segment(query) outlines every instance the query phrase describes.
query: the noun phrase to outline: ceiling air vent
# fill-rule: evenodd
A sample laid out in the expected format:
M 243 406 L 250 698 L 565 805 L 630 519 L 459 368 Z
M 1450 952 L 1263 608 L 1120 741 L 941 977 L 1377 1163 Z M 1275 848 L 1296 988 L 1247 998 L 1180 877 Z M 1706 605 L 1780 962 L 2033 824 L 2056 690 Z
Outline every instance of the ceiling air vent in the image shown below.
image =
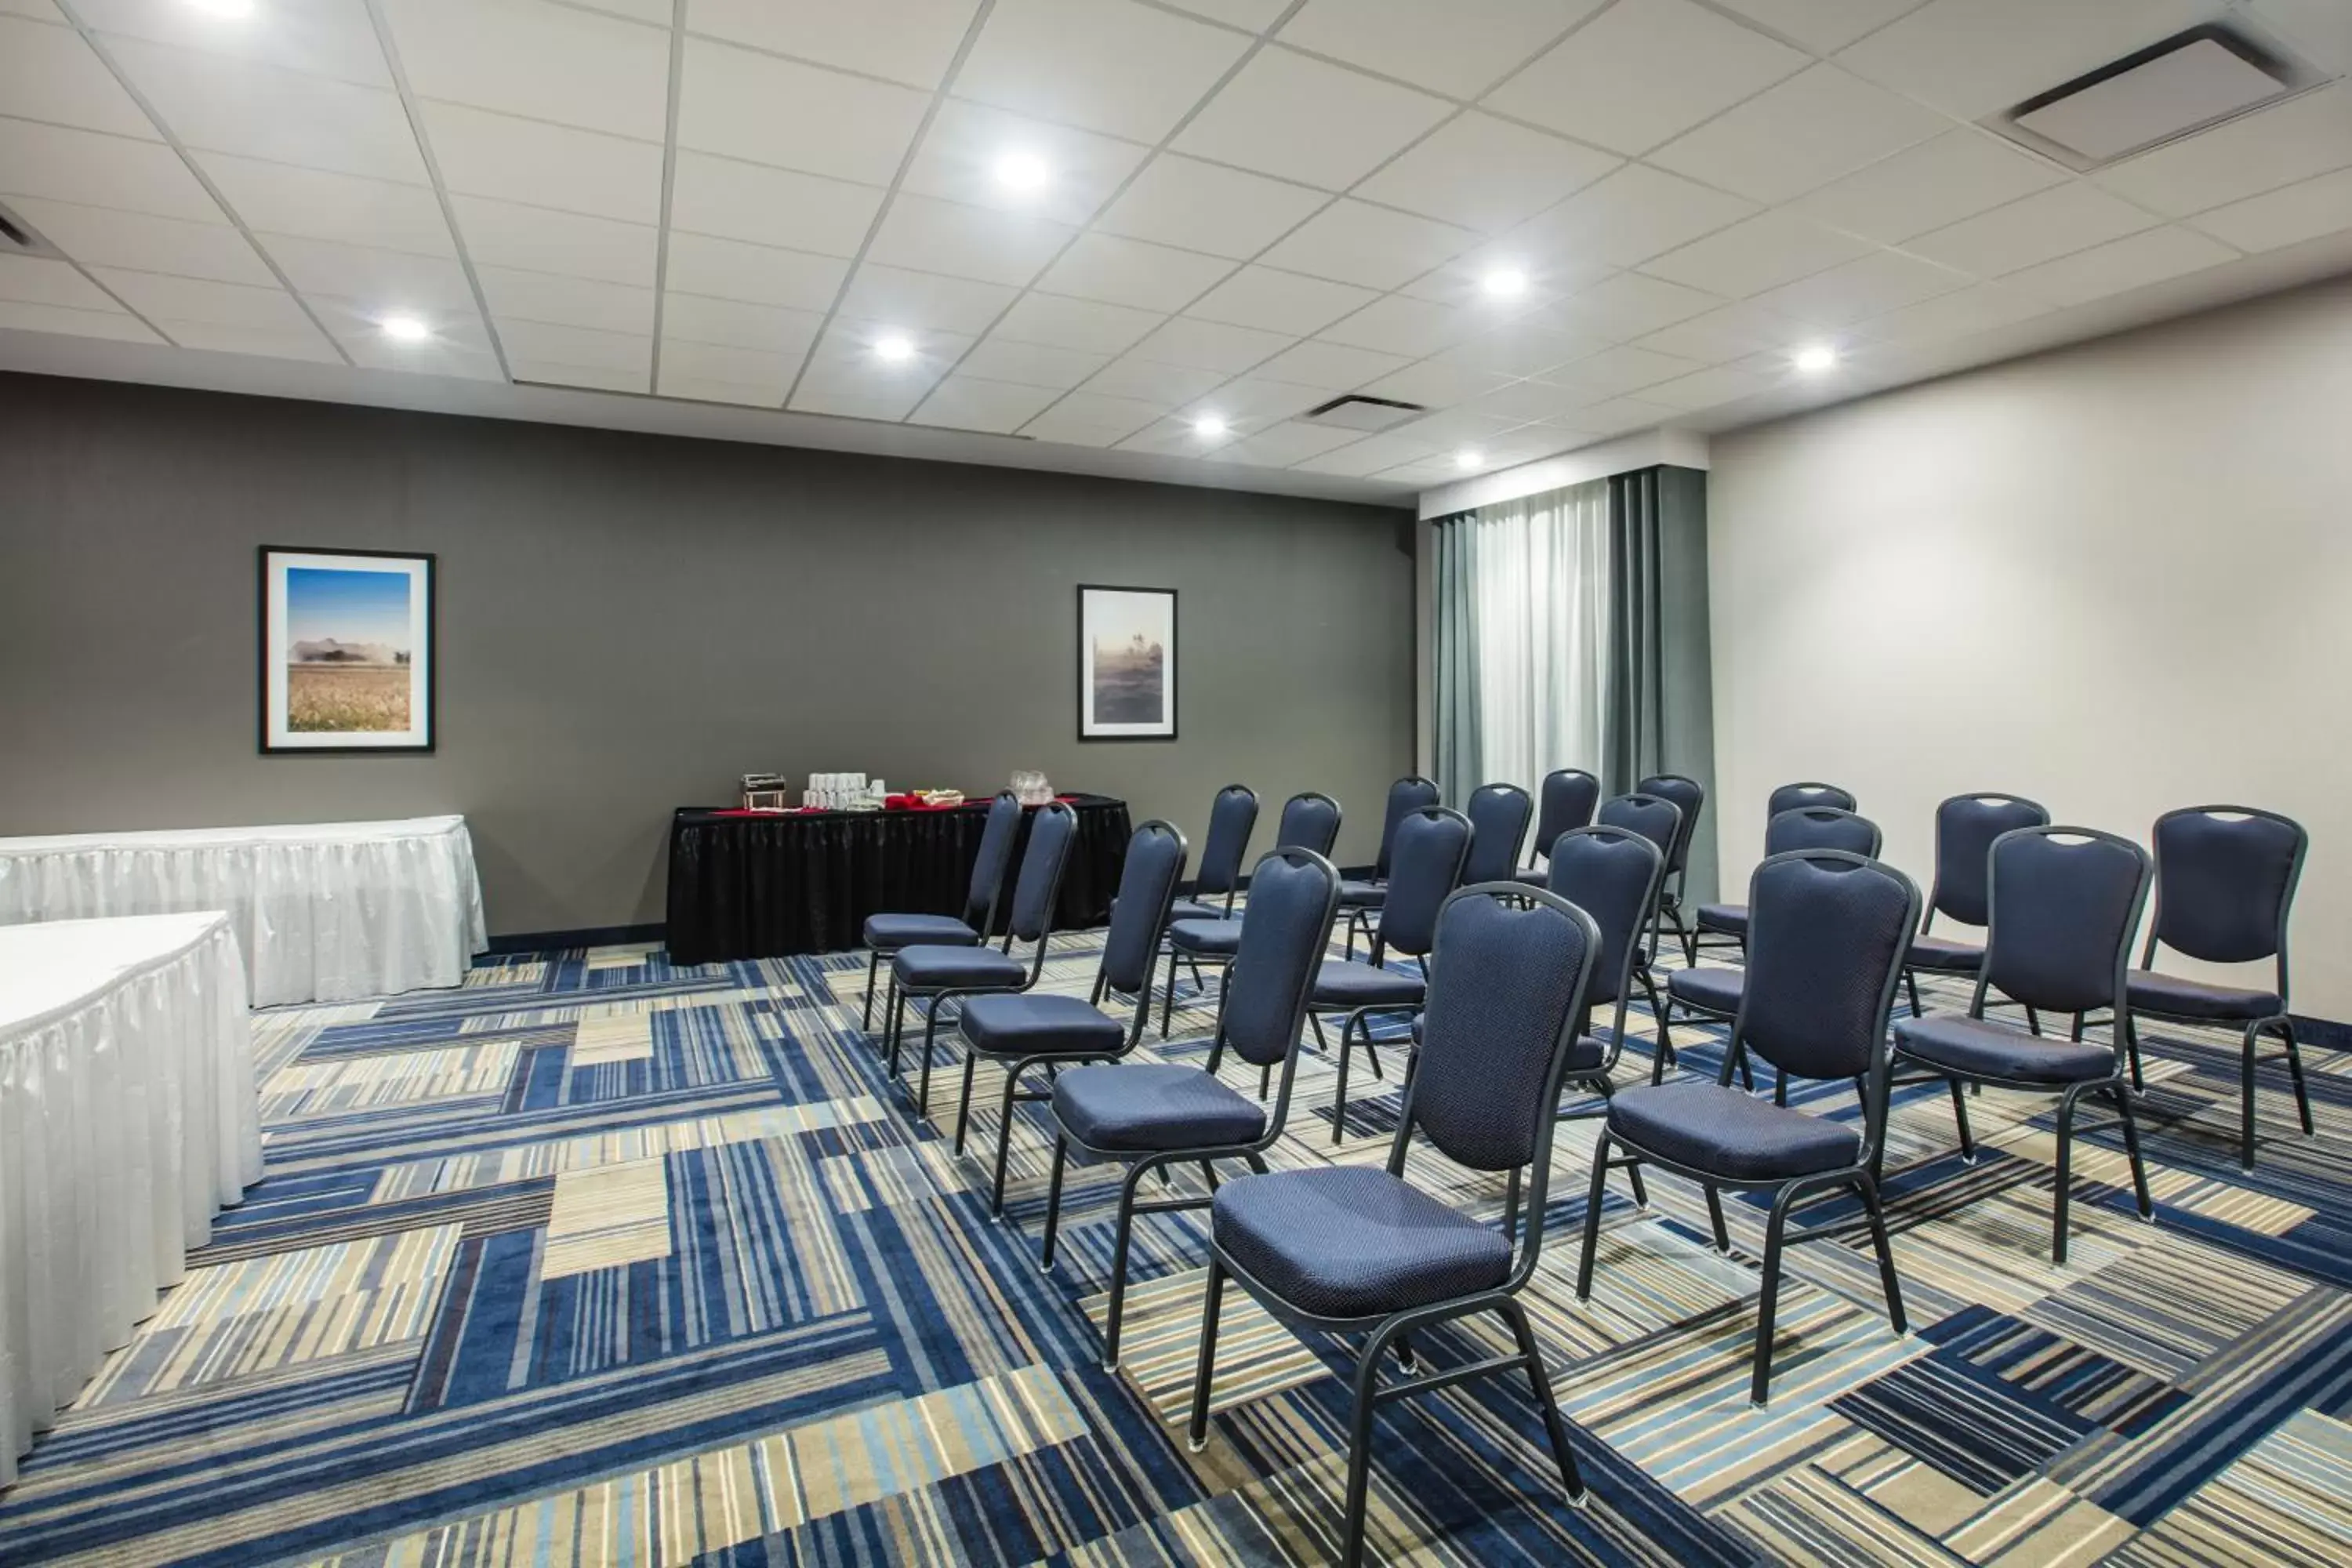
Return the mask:
M 2276 101 L 2323 79 L 2323 73 L 2294 58 L 2284 47 L 2235 19 L 2191 28 L 2044 92 L 1984 122 L 1989 128 L 2082 171 L 2097 168 Z
M 0 256 L 19 256 L 61 258 L 61 253 L 16 214 L 0 205 Z
M 1426 406 L 1410 402 L 1350 394 L 1324 403 L 1300 416 L 1303 421 L 1367 432 L 1383 431 L 1427 411 Z

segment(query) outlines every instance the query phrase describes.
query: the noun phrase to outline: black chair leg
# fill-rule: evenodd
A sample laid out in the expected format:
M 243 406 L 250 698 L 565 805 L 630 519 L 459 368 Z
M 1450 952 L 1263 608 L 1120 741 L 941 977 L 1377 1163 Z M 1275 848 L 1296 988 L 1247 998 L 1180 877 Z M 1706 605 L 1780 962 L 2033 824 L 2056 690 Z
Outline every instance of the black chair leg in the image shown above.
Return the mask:
M 2315 1130 L 2292 1018 L 2281 1022 L 2280 1032 L 2285 1046 L 2285 1056 L 2297 1104 L 2302 1130 L 2305 1136 L 2314 1136 Z
M 1731 1251 L 1731 1244 L 1718 1190 L 1711 1184 L 1704 1187 L 1717 1249 L 1727 1257 Z
M 1784 1068 L 1780 1068 L 1776 1070 L 1775 1089 L 1775 1105 L 1783 1108 L 1787 1106 L 1788 1074 Z
M 1045 1229 L 1040 1263 L 1041 1270 L 1050 1271 L 1054 1265 L 1057 1238 L 1060 1205 L 1068 1150 L 1067 1138 L 1057 1131 L 1052 1154 Z
M 907 998 L 897 987 L 894 976 L 888 1001 L 888 1014 L 885 1030 L 887 1046 L 887 1073 L 895 1085 L 899 1074 L 903 1018 Z
M 2025 1005 L 2024 1009 L 2029 1025 L 2029 1031 L 2037 1037 L 2043 1033 L 2036 1009 L 2030 1005 Z
M 967 1049 L 961 1079 L 961 1086 L 953 1145 L 954 1153 L 960 1156 L 964 1152 L 977 1064 L 977 1056 Z
M 1904 971 L 1904 977 L 1907 991 L 1912 1014 L 1916 1017 L 1924 1016 L 1915 971 L 1906 966 Z
M 1948 1081 L 1952 1100 L 1961 1153 L 1965 1162 L 1973 1164 L 1977 1157 L 1966 1107 L 1966 1098 L 1960 1079 L 1951 1078 Z
M 1169 964 L 1163 996 L 1161 1031 L 1163 1040 L 1169 1038 L 1172 1016 L 1172 999 L 1176 982 L 1179 955 L 1171 946 L 1169 952 Z
M 929 1090 L 938 1022 L 943 997 L 934 995 L 927 1011 L 917 1105 L 918 1116 L 928 1121 Z
M 1751 1379 L 1751 1406 L 1760 1409 L 1767 1405 L 1780 1271 L 1780 1259 L 1790 1194 L 1785 1187 L 1775 1198 L 1768 1221 L 1759 1306 L 1759 1319 Z
M 2127 1012 L 2119 1022 L 2125 1045 L 2133 1091 L 2139 1094 L 2145 1092 L 2145 1081 L 2142 1071 L 2139 1047 L 2135 1022 Z
M 1328 1053 L 1328 1042 L 1317 1014 L 1309 1011 L 1307 1017 L 1309 1025 L 1315 1037 L 1317 1050 Z
M 1908 1333 L 1907 1322 L 1875 1179 L 1866 1173 L 1855 1183 L 1864 1201 L 1879 1264 L 1891 1327 L 1898 1336 Z
M 861 1014 L 861 1032 L 871 1032 L 871 1013 L 878 972 L 879 950 L 870 950 L 868 972 Z
M 1571 1506 L 1582 1507 L 1590 1498 L 1575 1460 L 1541 1355 L 1524 1309 L 1516 1298 L 1509 1298 L 1497 1309 L 1511 1329 L 1527 1364 L 1531 1388 L 1543 1415 L 1547 1435 L 1554 1452 L 1567 1500 Z
M 2067 1258 L 2067 1226 L 2071 1192 L 2071 1144 L 2078 1089 L 2069 1089 L 2061 1099 L 2057 1116 L 2056 1133 L 2055 1194 L 2053 1205 L 2053 1263 L 2063 1267 Z
M 1343 1023 L 1338 1059 L 1331 1141 L 1335 1147 L 1342 1142 L 1349 1079 L 1350 1047 L 1356 1016 L 1352 1015 Z
M 1521 1168 L 1515 1165 L 1508 1171 L 1504 1221 L 1504 1233 L 1507 1239 L 1516 1243 L 1521 1197 Z
M 1370 1442 L 1378 1371 L 1388 1337 L 1376 1330 L 1357 1369 L 1349 1423 L 1348 1475 L 1345 1493 L 1343 1539 L 1339 1560 L 1342 1568 L 1360 1568 L 1363 1553 Z
M 1118 1359 L 1136 1190 L 1141 1177 L 1155 1166 L 1150 1162 L 1141 1162 L 1131 1167 L 1123 1180 L 1118 1206 L 1105 1338 L 1103 1371 L 1115 1373 L 1118 1369 Z
M 1003 1209 L 1003 1196 L 1007 1173 L 1010 1130 L 1014 1112 L 1018 1079 L 1022 1071 L 1031 1063 L 1025 1061 L 1015 1063 L 1007 1070 L 1003 1098 L 998 1145 L 995 1156 L 991 1209 L 992 1215 L 1001 1219 Z
M 2133 1179 L 2138 1215 L 2144 1220 L 2153 1220 L 2152 1201 L 2145 1170 L 2130 1092 L 2118 1084 L 2113 1091 L 2118 1108 L 2127 1157 Z
M 1605 1191 L 1610 1136 L 1604 1127 L 1597 1142 L 1593 1158 L 1576 1289 L 1577 1299 L 1587 1300 L 1590 1295 Z
M 1194 1454 L 1206 1450 L 1211 1390 L 1224 1274 L 1221 1261 L 1213 1250 L 1208 1263 L 1202 1331 L 1192 1405 L 1188 1430 L 1188 1447 Z

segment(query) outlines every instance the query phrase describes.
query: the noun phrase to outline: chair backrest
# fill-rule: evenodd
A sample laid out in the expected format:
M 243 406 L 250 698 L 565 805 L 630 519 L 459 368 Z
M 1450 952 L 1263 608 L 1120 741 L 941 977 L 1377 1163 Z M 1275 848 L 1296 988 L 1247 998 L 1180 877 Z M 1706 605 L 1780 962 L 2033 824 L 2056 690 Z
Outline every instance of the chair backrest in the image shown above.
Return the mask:
M 2078 1014 L 2097 1007 L 2122 1006 L 2130 941 L 2139 923 L 2152 879 L 2148 856 L 2133 841 L 2095 829 L 2045 826 L 2012 829 L 1995 841 L 1989 854 L 1990 915 L 1986 951 L 1970 1014 L 1980 1015 L 1989 986 L 2030 1007 Z
M 1219 1024 L 1223 1040 L 1251 1064 L 1264 1067 L 1286 1058 L 1298 1037 L 1337 908 L 1339 877 L 1330 862 L 1318 853 L 1291 847 L 1268 852 L 1254 867 L 1238 945 L 1225 979 Z
M 1201 860 L 1195 873 L 1195 896 L 1232 895 L 1237 888 L 1259 809 L 1258 796 L 1247 786 L 1236 784 L 1224 786 L 1214 799 Z
M 998 793 L 991 802 L 968 889 L 963 920 L 985 939 L 990 931 L 998 900 L 1003 891 L 1024 812 L 1017 796 L 1009 790 Z
M 1147 1008 L 1150 977 L 1170 911 L 1186 867 L 1187 845 L 1180 830 L 1165 821 L 1153 819 L 1138 826 L 1129 839 L 1100 966 L 1110 990 L 1146 996 Z
M 1055 800 L 1037 807 L 1015 885 L 1007 937 L 1041 944 L 1052 931 L 1061 880 L 1076 830 L 1076 814 L 1068 805 Z
M 1936 818 L 1936 872 L 1928 903 L 1930 913 L 1942 913 L 1970 926 L 1985 926 L 1989 920 L 1987 872 L 1990 845 L 2003 834 L 2017 828 L 2047 826 L 2052 818 L 2045 807 L 2023 797 L 1986 793 L 1954 795 L 1938 804 Z
M 1589 1005 L 1622 1002 L 1631 989 L 1633 965 L 1641 950 L 1641 933 L 1654 909 L 1664 873 L 1664 851 L 1652 838 L 1619 826 L 1594 826 L 1571 830 L 1554 842 L 1550 858 L 1549 890 L 1588 913 L 1595 922 L 1600 946 L 1586 997 Z
M 1383 879 L 1390 875 L 1395 835 L 1400 823 L 1412 813 L 1423 807 L 1438 805 L 1441 798 L 1439 788 L 1433 781 L 1416 775 L 1409 775 L 1394 781 L 1388 794 L 1381 836 L 1375 864 L 1375 877 Z
M 1809 848 L 1837 848 L 1874 859 L 1879 856 L 1883 838 L 1877 825 L 1848 809 L 1822 806 L 1804 806 L 1785 810 L 1769 818 L 1765 837 L 1766 856 Z
M 1635 785 L 1635 793 L 1654 795 L 1675 803 L 1681 814 L 1675 843 L 1667 849 L 1669 877 L 1683 873 L 1706 795 L 1705 787 L 1686 775 L 1657 774 L 1643 780 Z
M 1884 1044 L 1895 987 L 1919 913 L 1920 895 L 1907 877 L 1882 862 L 1839 850 L 1801 850 L 1769 858 L 1759 864 L 1751 879 L 1746 972 L 1732 1039 L 1793 1077 L 1841 1079 L 1884 1071 Z M 1718 1081 L 1729 1083 L 1736 1052 L 1727 1052 Z
M 1389 1167 L 1401 1173 L 1406 1143 L 1416 1126 L 1446 1156 L 1471 1169 L 1494 1172 L 1533 1163 L 1538 1213 L 1549 1140 L 1568 1047 L 1583 1015 L 1584 993 L 1601 941 L 1590 916 L 1563 899 L 1515 883 L 1474 884 L 1451 895 L 1441 911 L 1418 1058 Z
M 1278 823 L 1276 849 L 1303 848 L 1326 858 L 1332 854 L 1341 820 L 1341 807 L 1328 795 L 1310 791 L 1293 795 L 1285 805 Z
M 1515 873 L 1532 815 L 1532 805 L 1526 792 L 1513 784 L 1493 783 L 1476 787 L 1464 808 L 1475 830 L 1469 859 L 1463 874 L 1470 883 L 1507 879 Z
M 1626 829 L 1651 840 L 1670 861 L 1672 849 L 1680 834 L 1680 807 L 1664 797 L 1635 793 L 1613 797 L 1601 805 L 1596 819 L 1597 825 Z
M 1549 773 L 1539 785 L 1538 816 L 1532 853 L 1549 858 L 1553 842 L 1561 835 L 1591 825 L 1600 798 L 1601 786 L 1598 777 L 1583 770 L 1566 768 Z
M 2158 942 L 2205 962 L 2235 963 L 2278 956 L 2283 993 L 2287 926 L 2307 847 L 2307 835 L 2300 824 L 2282 815 L 2250 806 L 2206 805 L 2169 811 L 2157 820 L 2153 833 L 2156 910 L 2142 962 L 2147 967 Z
M 1857 809 L 1856 800 L 1852 793 L 1836 785 L 1811 781 L 1784 784 L 1772 791 L 1768 800 L 1768 823 L 1785 812 L 1808 806 L 1824 806 L 1850 812 Z
M 1416 957 L 1426 955 L 1433 945 L 1438 910 L 1446 898 L 1459 886 L 1474 837 L 1470 821 L 1461 813 L 1432 804 L 1409 814 L 1398 826 L 1394 857 L 1374 946 L 1374 963 L 1388 950 Z

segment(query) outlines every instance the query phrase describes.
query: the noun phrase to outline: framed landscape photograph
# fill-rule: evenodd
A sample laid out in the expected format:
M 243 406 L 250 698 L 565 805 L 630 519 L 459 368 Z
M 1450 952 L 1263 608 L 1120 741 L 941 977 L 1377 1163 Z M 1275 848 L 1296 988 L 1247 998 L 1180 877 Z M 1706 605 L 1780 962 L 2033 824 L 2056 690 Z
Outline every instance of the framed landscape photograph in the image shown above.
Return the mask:
M 434 555 L 359 551 L 314 551 L 263 546 L 259 552 L 261 752 L 431 752 L 434 748 Z
M 1177 736 L 1177 594 L 1175 590 L 1083 584 L 1079 585 L 1079 740 L 1174 740 Z

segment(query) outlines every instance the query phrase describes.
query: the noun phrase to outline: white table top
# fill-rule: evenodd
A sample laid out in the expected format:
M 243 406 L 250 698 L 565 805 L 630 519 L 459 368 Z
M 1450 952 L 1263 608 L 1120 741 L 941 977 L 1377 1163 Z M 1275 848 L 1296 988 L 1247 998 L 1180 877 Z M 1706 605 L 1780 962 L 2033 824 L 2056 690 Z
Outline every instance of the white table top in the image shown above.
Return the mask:
M 210 828 L 148 830 L 0 838 L 0 855 L 37 855 L 103 848 L 214 847 L 229 845 L 272 842 L 359 842 L 440 836 L 464 827 L 462 815 L 395 820 L 283 825 Z
M 103 994 L 131 973 L 174 959 L 227 923 L 226 912 L 206 911 L 0 926 L 0 1037 L 28 1030 Z

